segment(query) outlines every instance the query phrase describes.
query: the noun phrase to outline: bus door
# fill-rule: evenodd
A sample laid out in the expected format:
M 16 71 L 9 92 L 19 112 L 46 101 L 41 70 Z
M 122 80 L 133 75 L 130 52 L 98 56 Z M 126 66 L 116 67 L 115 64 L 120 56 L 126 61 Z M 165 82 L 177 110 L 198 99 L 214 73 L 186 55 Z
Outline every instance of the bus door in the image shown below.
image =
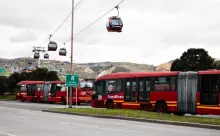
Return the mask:
M 138 101 L 141 102 L 148 102 L 150 101 L 150 97 L 151 83 L 151 79 L 149 78 L 143 78 L 139 79 L 139 87 L 138 91 L 139 89 L 138 96 Z
M 43 96 L 44 94 L 44 101 L 48 101 L 48 95 L 50 91 L 50 85 L 52 84 L 48 83 L 45 83 L 44 85 L 43 92 L 44 90 Z
M 137 94 L 137 91 L 138 93 L 137 88 L 137 80 L 135 79 L 126 79 L 125 82 L 125 90 L 124 101 L 127 102 L 136 102 L 137 100 L 137 96 L 136 98 Z
M 56 97 L 56 84 L 51 84 L 50 91 L 51 97 Z
M 27 96 L 35 96 L 35 92 L 37 89 L 36 84 L 29 84 L 31 85 L 27 85 Z

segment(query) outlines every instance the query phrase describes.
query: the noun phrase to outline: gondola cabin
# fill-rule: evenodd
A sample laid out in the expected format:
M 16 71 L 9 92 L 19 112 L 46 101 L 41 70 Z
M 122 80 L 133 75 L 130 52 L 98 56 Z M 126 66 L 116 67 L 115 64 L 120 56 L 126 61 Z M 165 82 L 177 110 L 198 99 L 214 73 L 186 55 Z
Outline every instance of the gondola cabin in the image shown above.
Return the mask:
M 67 52 L 65 48 L 60 48 L 59 53 L 60 56 L 66 56 Z
M 58 46 L 57 47 L 57 43 L 53 41 L 50 41 L 48 45 L 48 51 L 56 51 Z
M 44 54 L 44 59 L 49 59 L 49 54 L 47 53 Z
M 34 54 L 34 59 L 39 59 L 40 58 L 40 54 L 37 52 L 35 53 Z
M 120 17 L 113 16 L 113 17 L 108 18 L 108 20 L 106 24 L 106 29 L 107 27 L 108 32 L 122 32 L 123 24 L 123 23 Z

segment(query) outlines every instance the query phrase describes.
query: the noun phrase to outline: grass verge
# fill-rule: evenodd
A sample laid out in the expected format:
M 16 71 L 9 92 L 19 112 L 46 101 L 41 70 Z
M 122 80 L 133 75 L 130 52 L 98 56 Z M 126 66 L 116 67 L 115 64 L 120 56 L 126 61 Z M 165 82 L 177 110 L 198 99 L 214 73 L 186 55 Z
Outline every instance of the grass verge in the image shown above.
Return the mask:
M 0 96 L 0 100 L 15 100 L 15 95 L 3 95 L 5 96 Z
M 220 125 L 220 119 L 214 118 L 193 117 L 185 116 L 177 116 L 169 114 L 158 113 L 154 112 L 141 111 L 135 110 L 116 109 L 102 109 L 84 108 L 70 108 L 72 109 L 66 108 L 58 108 L 54 109 L 48 109 L 51 111 L 65 112 L 74 113 L 80 113 L 93 115 L 116 116 L 130 117 L 135 118 L 152 119 L 169 121 L 182 122 L 197 123 L 201 124 Z

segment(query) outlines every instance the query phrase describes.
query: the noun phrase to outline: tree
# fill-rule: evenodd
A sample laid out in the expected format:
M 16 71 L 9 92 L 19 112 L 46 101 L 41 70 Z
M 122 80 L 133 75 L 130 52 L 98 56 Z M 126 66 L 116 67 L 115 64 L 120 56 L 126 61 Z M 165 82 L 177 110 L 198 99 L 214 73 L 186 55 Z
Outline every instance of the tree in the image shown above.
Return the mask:
M 37 69 L 31 72 L 31 74 L 30 79 L 33 80 L 41 80 L 45 81 L 47 73 L 48 73 L 48 69 L 46 68 L 37 68 Z
M 7 84 L 5 83 L 6 79 L 6 77 L 2 76 L 0 76 L 0 95 L 3 96 L 6 91 L 7 93 Z
M 220 70 L 220 60 L 217 60 L 213 63 L 213 67 L 218 70 Z
M 177 59 L 172 63 L 171 70 L 172 71 L 194 71 L 205 70 L 212 69 L 213 67 L 214 59 L 210 56 L 209 56 L 207 51 L 201 48 L 195 49 L 197 48 L 191 48 L 184 52 L 180 58 L 181 59 Z
M 11 75 L 7 80 L 6 82 L 8 86 L 8 89 L 12 92 L 14 92 L 15 87 L 16 89 L 17 83 L 21 81 L 20 76 L 20 74 L 16 72 L 12 74 Z
M 170 71 L 181 71 L 182 67 L 181 62 L 180 64 L 180 59 L 175 59 L 177 60 L 174 60 L 172 64 L 170 69 L 172 70 Z
M 55 71 L 48 71 L 48 69 L 46 68 L 37 68 L 37 69 L 32 71 L 32 72 L 29 73 L 25 72 L 19 73 L 15 73 L 11 74 L 11 76 L 7 79 L 6 80 L 7 85 L 11 92 L 14 92 L 17 86 L 17 83 L 21 81 L 28 80 L 33 80 L 50 81 L 59 80 L 58 73 Z
M 46 76 L 46 80 L 49 81 L 54 81 L 59 80 L 58 73 L 55 71 L 48 71 L 47 75 Z

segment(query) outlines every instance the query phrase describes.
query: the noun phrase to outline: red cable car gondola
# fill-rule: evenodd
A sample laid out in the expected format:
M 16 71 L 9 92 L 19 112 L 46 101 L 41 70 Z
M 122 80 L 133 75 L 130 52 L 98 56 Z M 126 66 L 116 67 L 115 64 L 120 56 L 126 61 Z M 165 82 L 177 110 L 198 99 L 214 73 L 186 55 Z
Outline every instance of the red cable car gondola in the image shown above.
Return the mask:
M 57 47 L 57 43 L 53 41 L 50 41 L 48 45 L 48 51 L 56 51 L 58 46 Z
M 44 54 L 44 59 L 49 59 L 49 54 L 47 53 Z
M 116 8 L 118 12 L 118 16 L 113 16 L 108 18 L 108 20 L 106 24 L 106 29 L 107 27 L 108 32 L 122 32 L 123 25 L 123 21 L 122 20 L 119 16 L 119 12 L 118 8 L 120 7 L 116 6 L 115 8 Z
M 60 48 L 59 53 L 60 56 L 66 56 L 67 52 L 68 51 L 64 48 Z
M 113 16 L 109 18 L 107 22 L 106 27 L 109 33 L 110 32 L 122 32 L 123 24 L 123 23 L 120 17 L 114 16 Z
M 34 55 L 34 59 L 39 59 L 40 58 L 40 54 L 37 52 L 35 52 Z

